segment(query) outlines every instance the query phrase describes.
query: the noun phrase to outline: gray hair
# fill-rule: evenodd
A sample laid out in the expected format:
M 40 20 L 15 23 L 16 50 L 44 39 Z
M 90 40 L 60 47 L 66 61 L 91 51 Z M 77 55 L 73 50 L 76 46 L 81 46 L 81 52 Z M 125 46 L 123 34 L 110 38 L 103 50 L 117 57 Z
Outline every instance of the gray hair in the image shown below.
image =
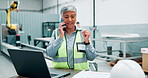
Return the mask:
M 67 6 L 62 8 L 60 12 L 60 13 L 62 16 L 64 12 L 71 11 L 77 12 L 77 10 L 74 6 L 70 5 Z

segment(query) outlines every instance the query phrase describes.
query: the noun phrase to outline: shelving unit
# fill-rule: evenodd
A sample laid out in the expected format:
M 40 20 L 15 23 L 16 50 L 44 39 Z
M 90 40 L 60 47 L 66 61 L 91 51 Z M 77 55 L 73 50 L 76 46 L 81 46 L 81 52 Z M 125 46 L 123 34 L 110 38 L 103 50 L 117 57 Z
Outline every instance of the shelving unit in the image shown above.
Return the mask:
M 60 22 L 43 22 L 42 25 L 42 36 L 43 38 L 47 37 L 51 37 L 53 30 L 58 27 L 59 23 Z

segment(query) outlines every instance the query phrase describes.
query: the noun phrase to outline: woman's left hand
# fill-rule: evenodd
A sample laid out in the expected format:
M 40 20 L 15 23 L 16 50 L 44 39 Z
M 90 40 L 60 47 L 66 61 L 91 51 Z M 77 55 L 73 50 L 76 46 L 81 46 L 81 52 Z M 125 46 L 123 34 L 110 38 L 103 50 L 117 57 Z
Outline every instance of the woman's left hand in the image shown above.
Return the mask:
M 84 30 L 83 32 L 82 30 L 82 33 L 84 37 L 84 41 L 85 43 L 89 43 L 90 32 L 88 30 Z

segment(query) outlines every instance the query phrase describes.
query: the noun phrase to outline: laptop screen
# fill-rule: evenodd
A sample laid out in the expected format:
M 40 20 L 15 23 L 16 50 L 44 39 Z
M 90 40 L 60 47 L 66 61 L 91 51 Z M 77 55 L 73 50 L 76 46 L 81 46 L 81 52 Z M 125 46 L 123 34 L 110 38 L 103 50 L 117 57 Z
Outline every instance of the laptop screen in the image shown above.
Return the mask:
M 50 74 L 45 61 L 42 51 L 27 50 L 13 49 L 8 49 L 8 51 L 10 55 L 10 57 L 13 63 L 15 68 L 18 75 L 27 77 L 36 78 L 51 78 Z

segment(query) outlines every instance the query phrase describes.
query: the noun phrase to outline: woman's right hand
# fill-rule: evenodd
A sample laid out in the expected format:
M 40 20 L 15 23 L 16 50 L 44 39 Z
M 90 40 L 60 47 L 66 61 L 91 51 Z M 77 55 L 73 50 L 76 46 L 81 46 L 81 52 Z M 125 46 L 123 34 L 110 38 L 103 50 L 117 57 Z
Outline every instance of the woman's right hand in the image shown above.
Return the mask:
M 60 38 L 63 38 L 64 36 L 64 32 L 63 28 L 66 28 L 66 26 L 61 26 L 65 24 L 64 22 L 61 22 L 58 29 L 60 33 Z

